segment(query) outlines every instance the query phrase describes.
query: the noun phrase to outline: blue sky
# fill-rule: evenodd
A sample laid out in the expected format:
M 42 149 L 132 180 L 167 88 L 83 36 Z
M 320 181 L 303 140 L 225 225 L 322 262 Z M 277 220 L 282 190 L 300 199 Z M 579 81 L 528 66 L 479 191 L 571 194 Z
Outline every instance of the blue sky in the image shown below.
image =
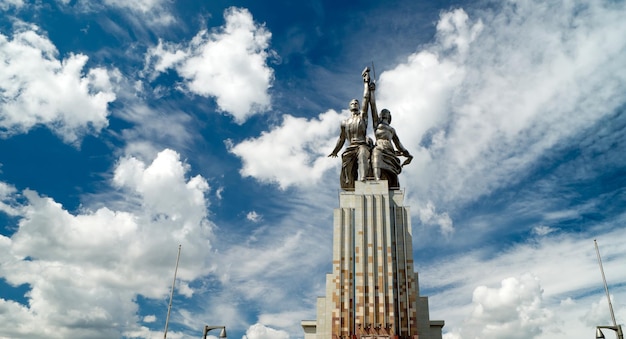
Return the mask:
M 501 338 L 592 338 L 596 325 L 608 325 L 611 321 L 592 239 L 598 239 L 618 323 L 626 320 L 626 212 L 626 4 L 622 1 L 569 1 L 419 2 L 410 0 L 349 2 L 105 0 L 94 3 L 84 0 L 31 1 L 0 0 L 0 213 L 0 338 L 162 338 L 178 244 L 182 249 L 168 338 L 198 338 L 204 325 L 226 325 L 231 338 L 260 339 L 303 338 L 299 320 L 315 318 L 315 297 L 324 294 L 325 274 L 331 270 L 332 210 L 338 206 L 340 160 L 329 158 L 350 100 L 362 96 L 361 69 L 375 63 L 378 108 L 389 108 L 402 143 L 416 157 L 400 176 L 412 217 L 414 256 L 422 293 L 430 297 L 431 319 L 445 319 L 444 339 Z

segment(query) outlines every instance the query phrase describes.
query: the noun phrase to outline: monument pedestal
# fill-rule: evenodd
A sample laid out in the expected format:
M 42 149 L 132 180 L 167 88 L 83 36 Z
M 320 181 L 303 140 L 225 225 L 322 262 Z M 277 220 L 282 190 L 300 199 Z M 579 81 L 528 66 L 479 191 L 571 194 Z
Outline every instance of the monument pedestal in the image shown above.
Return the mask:
M 340 207 L 334 210 L 333 251 L 333 272 L 326 277 L 326 296 L 317 299 L 317 320 L 302 321 L 306 339 L 370 339 L 376 338 L 401 339 L 441 339 L 444 322 L 429 320 L 428 298 L 419 296 L 418 274 L 414 270 L 412 252 L 412 234 L 408 207 L 403 205 L 404 191 L 396 189 L 390 190 L 386 180 L 355 182 L 355 191 L 340 191 Z

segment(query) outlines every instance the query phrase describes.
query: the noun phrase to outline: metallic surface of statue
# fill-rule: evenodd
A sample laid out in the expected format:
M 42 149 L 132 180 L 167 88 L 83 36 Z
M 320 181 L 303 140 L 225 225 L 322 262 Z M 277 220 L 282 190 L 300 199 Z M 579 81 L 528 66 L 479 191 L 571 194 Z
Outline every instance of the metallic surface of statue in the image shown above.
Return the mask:
M 367 128 L 368 122 L 367 109 L 369 105 L 370 95 L 374 88 L 370 81 L 369 68 L 366 68 L 362 73 L 364 84 L 363 106 L 359 109 L 359 102 L 355 98 L 350 102 L 349 107 L 351 113 L 350 117 L 342 122 L 340 128 L 340 135 L 335 147 L 329 156 L 335 158 L 347 140 L 349 143 L 342 155 L 342 168 L 340 178 L 341 189 L 350 190 L 354 189 L 354 180 L 365 181 L 370 171 L 370 153 L 371 145 L 368 141 L 367 134 Z
M 375 180 L 387 179 L 389 188 L 399 188 L 399 183 L 398 176 L 401 172 L 403 166 L 409 164 L 413 158 L 405 147 L 401 143 L 394 128 L 390 126 L 391 120 L 391 112 L 384 108 L 378 118 L 373 99 L 372 118 L 376 139 L 376 143 L 371 153 L 371 163 Z M 401 164 L 398 156 L 404 156 L 408 158 Z

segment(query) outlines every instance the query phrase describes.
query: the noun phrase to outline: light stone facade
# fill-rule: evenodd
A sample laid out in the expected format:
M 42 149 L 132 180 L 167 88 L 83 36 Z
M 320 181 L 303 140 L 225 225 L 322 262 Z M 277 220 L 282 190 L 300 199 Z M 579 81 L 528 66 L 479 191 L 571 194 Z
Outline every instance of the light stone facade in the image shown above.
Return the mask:
M 333 253 L 333 272 L 326 275 L 326 296 L 317 298 L 317 319 L 301 321 L 306 339 L 371 339 L 375 338 L 404 339 L 441 339 L 444 321 L 431 321 L 429 317 L 428 298 L 419 296 L 418 274 L 414 270 L 412 252 L 412 236 L 409 209 L 403 205 L 404 190 L 389 190 L 386 180 L 355 182 L 355 191 L 341 191 L 340 196 L 340 207 L 334 210 Z

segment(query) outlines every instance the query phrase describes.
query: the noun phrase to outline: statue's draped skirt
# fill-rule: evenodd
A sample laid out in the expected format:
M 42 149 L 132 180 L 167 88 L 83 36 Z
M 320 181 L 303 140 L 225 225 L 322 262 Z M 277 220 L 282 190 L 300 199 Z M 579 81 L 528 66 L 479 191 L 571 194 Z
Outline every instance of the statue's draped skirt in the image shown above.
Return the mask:
M 341 188 L 350 190 L 354 189 L 354 182 L 358 176 L 359 158 L 369 168 L 370 147 L 366 144 L 350 144 L 342 154 L 342 167 L 340 181 Z
M 380 168 L 382 173 L 382 179 L 387 179 L 389 183 L 389 187 L 399 187 L 398 176 L 402 170 L 401 161 L 396 155 L 392 144 L 390 140 L 382 139 L 378 139 L 372 153 L 371 157 L 372 167 L 375 168 Z

